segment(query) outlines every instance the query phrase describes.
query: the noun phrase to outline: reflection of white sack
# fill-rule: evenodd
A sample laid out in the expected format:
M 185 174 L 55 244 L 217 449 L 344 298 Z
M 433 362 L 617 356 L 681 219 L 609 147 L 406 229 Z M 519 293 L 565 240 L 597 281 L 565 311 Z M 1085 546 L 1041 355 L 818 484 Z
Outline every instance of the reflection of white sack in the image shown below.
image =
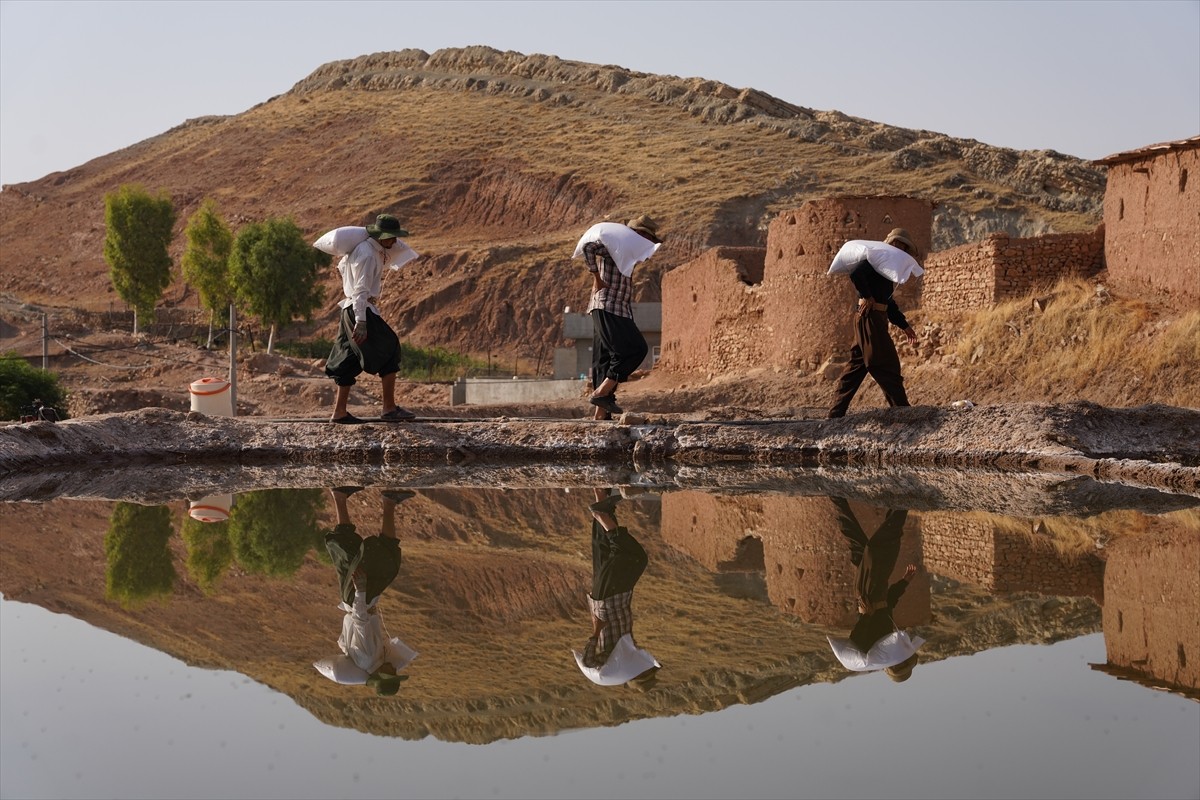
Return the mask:
M 369 673 L 356 664 L 347 654 L 315 661 L 313 665 L 322 675 L 340 684 L 351 685 L 361 685 L 366 683 Z M 417 657 L 418 653 L 410 648 L 398 638 L 392 638 L 385 645 L 385 661 L 389 663 L 398 671 L 406 667 Z
M 897 665 L 911 656 L 926 642 L 920 636 L 910 638 L 906 631 L 895 631 L 877 642 L 867 654 L 863 654 L 847 639 L 827 637 L 835 655 L 846 668 L 852 671 L 871 671 Z
M 884 242 L 865 240 L 852 240 L 845 243 L 834 257 L 827 274 L 832 275 L 848 273 L 861 261 L 867 260 L 879 274 L 897 284 L 903 284 L 911 277 L 923 275 L 924 270 L 912 256 L 902 250 Z
M 583 653 L 572 651 L 579 669 L 590 680 L 596 684 L 610 686 L 623 684 L 654 667 L 661 667 L 658 661 L 647 651 L 636 646 L 633 642 L 631 634 L 626 633 L 619 639 L 605 664 L 599 668 L 585 666 L 583 662 Z
M 572 258 L 582 257 L 584 245 L 591 242 L 599 242 L 604 246 L 622 274 L 629 278 L 636 264 L 647 259 L 653 255 L 661 245 L 650 241 L 626 225 L 608 222 L 602 222 L 594 225 L 586 231 L 579 241 Z
M 369 237 L 365 226 L 343 226 L 330 231 L 320 237 L 313 243 L 313 247 L 334 256 L 347 256 L 360 244 Z M 385 267 L 396 271 L 407 263 L 417 258 L 419 254 L 402 241 L 398 240 L 386 253 Z

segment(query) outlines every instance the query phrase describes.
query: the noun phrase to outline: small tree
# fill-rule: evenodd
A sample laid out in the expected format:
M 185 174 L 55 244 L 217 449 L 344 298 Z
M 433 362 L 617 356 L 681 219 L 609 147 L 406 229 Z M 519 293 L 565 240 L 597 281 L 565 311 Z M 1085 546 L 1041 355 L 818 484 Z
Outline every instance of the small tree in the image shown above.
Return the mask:
M 34 400 L 39 399 L 47 406 L 60 409 L 65 401 L 65 392 L 61 387 L 57 376 L 52 373 L 35 368 L 14 352 L 0 353 L 0 419 L 19 419 L 24 410 L 32 406 Z
M 154 307 L 171 281 L 171 260 L 168 252 L 175 216 L 171 200 L 165 194 L 154 199 L 139 186 L 123 185 L 116 192 L 105 195 L 106 236 L 104 246 L 104 257 L 110 268 L 110 278 L 117 293 L 134 311 L 133 332 L 137 333 L 139 316 L 154 320 Z
M 207 198 L 189 220 L 185 232 L 187 242 L 182 259 L 182 268 L 185 281 L 197 291 L 203 304 L 210 312 L 210 318 L 207 348 L 212 348 L 214 322 L 219 321 L 223 327 L 228 325 L 228 309 L 233 300 L 233 293 L 229 280 L 229 261 L 233 239 L 232 232 L 218 214 L 216 204 L 213 200 Z
M 307 243 L 295 223 L 289 219 L 273 219 L 262 223 L 253 223 L 240 230 L 234 242 L 229 264 L 230 280 L 239 306 L 270 327 L 267 352 L 272 353 L 276 329 L 299 317 L 309 320 L 313 311 L 322 304 L 324 291 L 318 283 L 319 267 L 329 264 L 330 257 Z

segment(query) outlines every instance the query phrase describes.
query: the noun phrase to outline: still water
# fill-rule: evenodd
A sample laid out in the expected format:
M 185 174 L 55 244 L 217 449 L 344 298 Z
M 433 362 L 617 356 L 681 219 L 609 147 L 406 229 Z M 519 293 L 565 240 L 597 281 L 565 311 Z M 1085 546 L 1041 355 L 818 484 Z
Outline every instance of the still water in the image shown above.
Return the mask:
M 37 502 L 8 496 L 0 506 L 0 792 L 3 798 L 516 797 L 1200 797 L 1200 577 L 1200 498 L 1038 476 L 872 474 L 731 481 L 694 472 L 687 481 L 592 486 L 531 480 L 520 488 L 374 481 L 267 488 L 122 499 L 119 493 L 43 493 Z

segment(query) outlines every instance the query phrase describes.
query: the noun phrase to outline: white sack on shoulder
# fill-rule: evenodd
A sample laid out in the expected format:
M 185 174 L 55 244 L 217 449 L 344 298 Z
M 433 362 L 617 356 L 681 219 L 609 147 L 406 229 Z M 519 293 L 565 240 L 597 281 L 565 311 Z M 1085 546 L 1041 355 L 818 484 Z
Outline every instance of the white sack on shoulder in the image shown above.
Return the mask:
M 903 284 L 911 277 L 924 275 L 924 270 L 912 256 L 902 250 L 884 242 L 868 240 L 852 240 L 845 243 L 834 257 L 827 274 L 832 275 L 848 273 L 862 260 L 867 260 L 879 274 L 897 284 Z
M 313 243 L 313 247 L 331 255 L 346 257 L 360 244 L 368 238 L 367 228 L 361 226 L 343 226 L 327 232 Z M 399 240 L 387 251 L 386 267 L 392 270 L 396 270 L 419 257 L 419 254 L 403 241 Z
M 656 252 L 661 244 L 652 242 L 624 224 L 607 222 L 602 222 L 594 225 L 585 232 L 578 242 L 572 258 L 582 257 L 584 245 L 591 242 L 600 242 L 612 258 L 621 274 L 627 277 L 631 276 L 633 269 L 636 264 L 649 258 Z

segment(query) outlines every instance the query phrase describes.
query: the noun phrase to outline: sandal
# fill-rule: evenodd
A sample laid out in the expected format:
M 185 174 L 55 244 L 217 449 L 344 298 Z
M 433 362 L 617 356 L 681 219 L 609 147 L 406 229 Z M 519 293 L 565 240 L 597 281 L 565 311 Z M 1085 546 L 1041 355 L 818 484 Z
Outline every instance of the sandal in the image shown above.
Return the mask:
M 607 395 L 589 397 L 589 402 L 593 405 L 598 407 L 612 414 L 623 414 L 623 409 L 616 403 L 614 395 L 611 394 Z
M 401 407 L 397 407 L 391 411 L 381 415 L 380 420 L 388 422 L 397 422 L 408 421 L 414 419 L 416 415 L 412 412 Z
M 354 414 L 347 413 L 345 416 L 337 418 L 331 419 L 329 421 L 334 424 L 363 424 L 365 421 L 352 415 Z

